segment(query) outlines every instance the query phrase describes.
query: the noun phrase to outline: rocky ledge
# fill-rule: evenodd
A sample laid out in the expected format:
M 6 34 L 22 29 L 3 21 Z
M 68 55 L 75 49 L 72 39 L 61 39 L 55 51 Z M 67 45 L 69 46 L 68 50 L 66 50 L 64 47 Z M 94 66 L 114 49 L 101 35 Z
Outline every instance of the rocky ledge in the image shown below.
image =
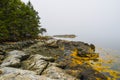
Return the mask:
M 92 61 L 96 61 L 99 56 L 99 54 L 95 53 L 95 46 L 92 44 L 89 45 L 89 44 L 81 42 L 70 41 L 51 39 L 43 41 L 44 40 L 37 40 L 37 42 L 33 43 L 30 45 L 24 48 L 25 47 L 18 49 L 20 48 L 15 48 L 20 46 L 17 46 L 12 48 L 14 49 L 6 50 L 10 48 L 5 48 L 3 51 L 1 48 L 0 53 L 0 80 L 99 80 L 108 80 L 106 79 L 108 78 L 98 71 L 95 70 L 86 62 L 90 60 Z M 5 47 L 7 45 L 2 45 L 2 47 Z M 18 44 L 17 42 L 16 44 Z M 11 43 L 10 45 L 12 45 Z M 13 45 L 15 45 L 14 43 Z

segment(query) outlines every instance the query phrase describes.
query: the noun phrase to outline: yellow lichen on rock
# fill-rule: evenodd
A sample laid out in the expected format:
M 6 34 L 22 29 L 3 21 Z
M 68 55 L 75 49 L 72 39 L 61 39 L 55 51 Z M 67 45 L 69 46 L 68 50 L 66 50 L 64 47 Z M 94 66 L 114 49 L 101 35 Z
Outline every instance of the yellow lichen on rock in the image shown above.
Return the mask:
M 105 68 L 104 72 L 108 72 L 109 74 L 112 78 L 111 80 L 115 80 L 119 78 L 120 78 L 120 72 L 114 70 L 106 69 Z
M 100 72 L 104 73 L 108 73 L 110 75 L 106 76 L 108 77 L 108 80 L 118 80 L 116 79 L 120 78 L 120 72 L 113 70 L 111 70 L 109 66 L 104 66 L 101 64 L 106 63 L 108 64 L 108 61 L 105 61 L 101 59 L 97 62 L 93 62 L 93 64 L 90 64 L 93 68 L 94 69 Z M 110 62 L 110 64 L 111 64 L 111 63 Z M 98 78 L 98 80 L 99 80 L 99 79 Z
M 82 64 L 82 62 L 79 56 L 77 56 L 78 52 L 78 50 L 76 48 L 72 53 L 71 55 L 72 59 L 71 66 L 75 66 L 79 64 Z
M 76 49 L 72 52 L 71 56 L 75 57 L 79 57 L 76 55 L 78 54 L 78 50 Z
M 97 62 L 92 61 L 92 59 L 96 58 L 93 56 L 88 56 L 90 55 L 89 53 L 87 57 L 82 57 L 78 56 L 78 50 L 76 49 L 72 52 L 71 57 L 72 57 L 71 61 L 72 59 L 71 66 L 73 66 L 80 65 L 84 63 L 86 63 L 90 65 L 90 67 L 91 65 L 93 69 L 102 73 L 106 73 L 110 75 L 105 75 L 107 76 L 107 80 L 115 80 L 120 79 L 120 72 L 113 70 L 111 70 L 110 66 L 109 66 L 105 65 L 107 66 L 103 65 L 103 63 L 106 64 L 112 64 L 113 60 L 109 59 L 111 60 L 104 60 L 99 58 Z M 97 80 L 101 80 L 103 79 L 97 78 L 95 79 Z

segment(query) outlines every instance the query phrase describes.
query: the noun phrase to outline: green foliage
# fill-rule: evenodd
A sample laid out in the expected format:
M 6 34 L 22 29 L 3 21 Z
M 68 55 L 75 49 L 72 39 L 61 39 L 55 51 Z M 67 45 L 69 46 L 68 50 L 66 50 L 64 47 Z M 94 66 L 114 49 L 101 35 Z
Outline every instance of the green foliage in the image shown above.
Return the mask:
M 5 26 L 1 26 L 0 29 L 0 41 L 6 40 L 8 37 L 8 31 Z M 4 33 L 6 34 L 3 34 Z
M 42 33 L 47 31 L 45 30 L 47 29 L 41 28 L 39 20 L 41 18 L 38 16 L 38 12 L 35 11 L 31 3 L 29 1 L 28 4 L 26 4 L 22 2 L 20 1 L 22 0 L 0 0 L 0 41 L 1 41 L 5 40 L 4 41 L 8 40 L 13 41 L 21 40 L 30 38 L 34 38 L 38 36 L 39 33 L 44 34 Z

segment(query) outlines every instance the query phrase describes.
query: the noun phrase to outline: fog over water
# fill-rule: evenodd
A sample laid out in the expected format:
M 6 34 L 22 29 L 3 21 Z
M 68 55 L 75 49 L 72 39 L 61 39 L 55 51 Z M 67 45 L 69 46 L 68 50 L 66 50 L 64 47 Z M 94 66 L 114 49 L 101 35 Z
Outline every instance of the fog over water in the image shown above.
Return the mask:
M 120 0 L 30 0 L 37 11 L 38 11 L 41 18 L 41 23 L 42 27 L 44 27 L 48 30 L 47 34 L 49 35 L 64 34 L 76 34 L 78 37 L 74 40 L 77 40 L 92 43 L 98 46 L 102 47 L 109 48 L 117 50 L 120 50 Z M 29 0 L 23 0 L 22 1 L 26 2 Z

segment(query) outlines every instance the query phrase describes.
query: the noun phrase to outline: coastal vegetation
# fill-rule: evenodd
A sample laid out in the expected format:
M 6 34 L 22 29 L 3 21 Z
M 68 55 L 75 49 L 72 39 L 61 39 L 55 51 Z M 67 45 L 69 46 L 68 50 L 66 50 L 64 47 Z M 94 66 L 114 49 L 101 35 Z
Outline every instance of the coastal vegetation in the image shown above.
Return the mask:
M 16 41 L 30 38 L 34 38 L 38 36 L 38 34 L 41 34 L 39 33 L 44 34 L 42 33 L 47 31 L 45 30 L 47 29 L 41 28 L 39 18 L 40 20 L 40 18 L 37 11 L 34 9 L 30 1 L 26 4 L 24 3 L 20 0 L 0 0 L 0 42 L 5 41 Z

